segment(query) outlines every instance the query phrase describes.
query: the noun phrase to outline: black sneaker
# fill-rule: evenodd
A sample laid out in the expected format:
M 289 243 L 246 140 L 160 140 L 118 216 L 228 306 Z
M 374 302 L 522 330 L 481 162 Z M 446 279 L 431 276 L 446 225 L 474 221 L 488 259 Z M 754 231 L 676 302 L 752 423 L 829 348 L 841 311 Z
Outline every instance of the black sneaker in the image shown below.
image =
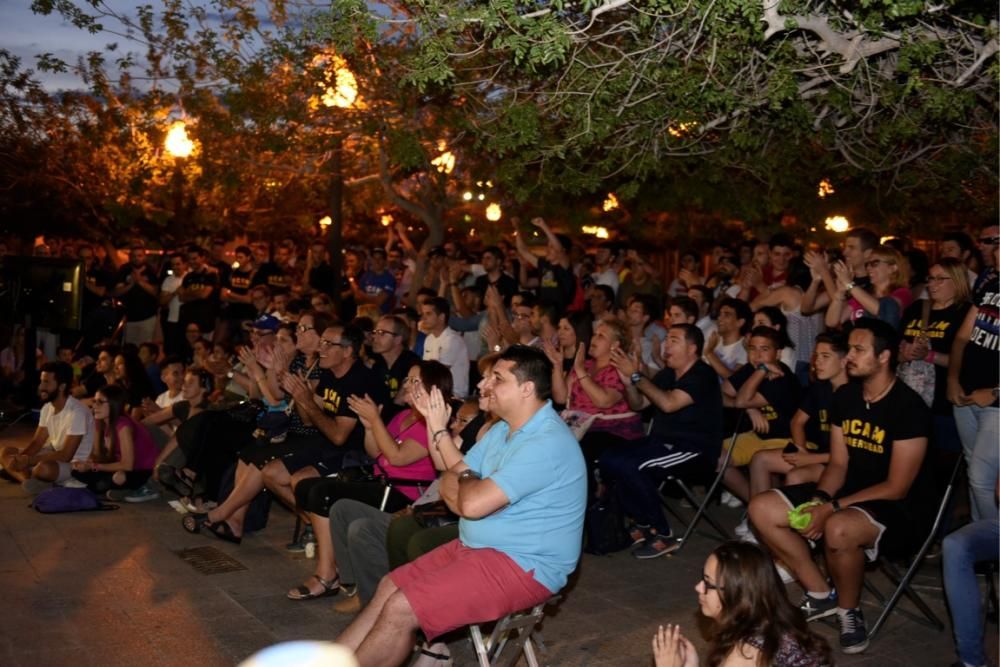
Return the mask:
M 643 544 L 654 534 L 651 528 L 647 525 L 643 525 L 635 523 L 631 523 L 627 529 L 629 536 L 632 541 L 631 546 L 635 546 Z
M 653 534 L 650 538 L 643 543 L 632 550 L 632 556 L 638 559 L 651 559 L 660 557 L 672 553 L 681 547 L 681 542 L 674 539 L 669 535 L 665 535 Z
M 287 544 L 286 549 L 287 551 L 295 553 L 304 552 L 308 543 L 313 543 L 316 541 L 313 531 L 311 527 L 307 527 L 302 532 L 298 540 Z
M 865 651 L 869 644 L 869 640 L 861 608 L 857 608 L 839 612 L 840 632 L 840 643 L 842 652 L 846 654 L 856 654 Z
M 831 590 L 830 594 L 824 598 L 816 598 L 806 593 L 803 597 L 799 604 L 799 609 L 805 617 L 807 622 L 812 621 L 832 615 L 837 613 L 838 601 L 836 590 Z

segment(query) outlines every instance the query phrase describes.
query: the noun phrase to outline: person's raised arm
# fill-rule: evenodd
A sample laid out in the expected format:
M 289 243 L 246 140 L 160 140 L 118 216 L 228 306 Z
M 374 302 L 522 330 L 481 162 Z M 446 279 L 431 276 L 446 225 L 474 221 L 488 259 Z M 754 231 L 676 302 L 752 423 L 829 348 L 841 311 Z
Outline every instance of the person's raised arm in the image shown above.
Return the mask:
M 517 252 L 523 263 L 534 267 L 538 267 L 539 258 L 531 252 L 518 229 L 519 218 L 514 217 L 511 219 L 514 230 L 513 235 Z
M 623 399 L 622 392 L 614 388 L 601 385 L 587 372 L 585 364 L 586 352 L 584 343 L 579 343 L 574 360 L 574 369 L 576 376 L 576 380 L 595 406 L 601 409 L 608 409 Z

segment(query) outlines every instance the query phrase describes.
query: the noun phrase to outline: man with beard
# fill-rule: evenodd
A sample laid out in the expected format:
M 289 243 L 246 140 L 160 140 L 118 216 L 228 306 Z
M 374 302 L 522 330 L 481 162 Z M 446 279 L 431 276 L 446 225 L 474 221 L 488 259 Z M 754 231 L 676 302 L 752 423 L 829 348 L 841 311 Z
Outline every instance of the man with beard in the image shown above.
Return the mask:
M 870 318 L 859 320 L 848 338 L 847 373 L 852 380 L 835 392 L 830 417 L 830 460 L 818 482 L 782 487 L 755 496 L 750 503 L 749 516 L 756 531 L 769 550 L 792 571 L 806 592 L 799 607 L 809 621 L 832 615 L 839 617 L 841 650 L 848 654 L 860 653 L 868 647 L 868 637 L 859 603 L 866 558 L 874 560 L 883 549 L 891 555 L 913 554 L 934 516 L 926 501 L 933 498 L 920 474 L 927 446 L 930 412 L 918 394 L 895 377 L 899 334 L 886 322 Z M 811 557 L 808 540 L 824 540 L 825 558 L 833 584 L 832 588 Z M 812 519 L 805 528 L 796 530 L 789 527 L 788 510 L 813 501 L 817 503 L 801 510 Z
M 64 362 L 49 362 L 41 367 L 38 395 L 43 403 L 37 429 L 32 439 L 23 450 L 8 446 L 0 450 L 0 464 L 7 475 L 14 480 L 24 483 L 24 488 L 32 494 L 47 488 L 51 482 L 63 482 L 71 478 L 72 461 L 86 461 L 90 455 L 94 438 L 94 424 L 92 415 L 85 405 L 70 395 L 73 376 L 72 366 Z
M 498 246 L 488 246 L 482 251 L 481 264 L 485 273 L 476 278 L 475 285 L 485 294 L 488 287 L 495 286 L 503 298 L 504 304 L 509 305 L 510 299 L 517 291 L 517 281 L 503 271 L 504 253 Z

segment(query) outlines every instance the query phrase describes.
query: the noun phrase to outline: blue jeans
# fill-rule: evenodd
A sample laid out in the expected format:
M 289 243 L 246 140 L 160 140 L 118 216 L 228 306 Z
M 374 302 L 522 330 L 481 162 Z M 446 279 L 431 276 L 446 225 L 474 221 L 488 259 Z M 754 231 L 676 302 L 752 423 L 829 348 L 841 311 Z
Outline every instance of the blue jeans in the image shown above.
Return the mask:
M 1000 408 L 970 405 L 954 407 L 955 422 L 962 444 L 967 465 L 973 520 L 988 519 L 997 522 L 1000 518 L 995 494 L 1000 467 L 1000 448 L 997 443 L 1000 436 Z
M 958 655 L 963 664 L 978 666 L 986 665 L 981 607 L 981 597 L 974 569 L 976 562 L 998 559 L 998 540 L 1000 536 L 1000 524 L 994 519 L 973 522 L 947 536 L 943 543 L 943 571 L 944 587 L 951 612 Z

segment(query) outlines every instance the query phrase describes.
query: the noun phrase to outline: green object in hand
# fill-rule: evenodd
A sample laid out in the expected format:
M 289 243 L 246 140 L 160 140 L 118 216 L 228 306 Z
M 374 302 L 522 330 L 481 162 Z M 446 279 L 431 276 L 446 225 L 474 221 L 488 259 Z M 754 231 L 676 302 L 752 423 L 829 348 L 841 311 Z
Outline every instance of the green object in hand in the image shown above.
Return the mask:
M 788 519 L 790 527 L 798 531 L 805 530 L 810 524 L 812 519 L 812 515 L 803 511 L 809 508 L 823 504 L 817 500 L 811 500 L 788 511 Z

